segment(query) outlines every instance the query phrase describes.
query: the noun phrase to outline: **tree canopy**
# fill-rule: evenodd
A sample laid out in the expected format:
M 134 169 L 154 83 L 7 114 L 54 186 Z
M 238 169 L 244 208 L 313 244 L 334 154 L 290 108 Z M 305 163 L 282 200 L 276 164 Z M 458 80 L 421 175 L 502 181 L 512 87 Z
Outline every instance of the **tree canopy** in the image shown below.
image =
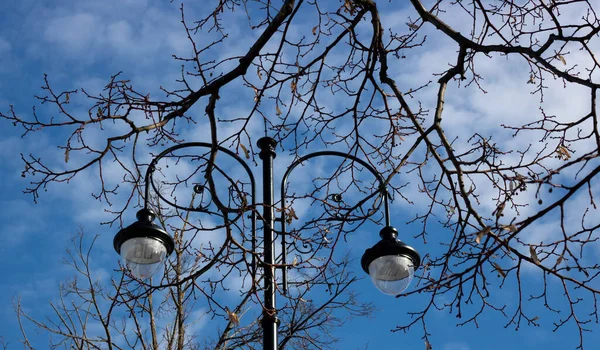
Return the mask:
M 144 202 L 145 173 L 152 158 L 167 147 L 188 142 L 205 142 L 211 147 L 174 151 L 158 163 L 149 200 L 177 244 L 174 254 L 165 265 L 164 276 L 146 282 L 133 279 L 125 270 L 108 285 L 96 285 L 89 271 L 90 244 L 78 235 L 69 259 L 80 276 L 61 288 L 64 305 L 53 305 L 56 314 L 53 322 L 36 321 L 17 306 L 21 322 L 27 318 L 65 342 L 82 348 L 119 347 L 122 341 L 135 348 L 260 348 L 261 256 L 251 235 L 254 214 L 261 228 L 260 202 L 243 170 L 216 147 L 228 148 L 253 167 L 258 163 L 257 139 L 267 135 L 277 140 L 278 167 L 317 149 L 343 151 L 361 159 L 381 173 L 390 195 L 396 225 L 411 227 L 398 238 L 420 242 L 423 261 L 405 298 L 427 295 L 428 301 L 389 327 L 397 331 L 419 332 L 430 349 L 428 320 L 432 312 L 442 310 L 457 317 L 456 324 L 479 324 L 483 314 L 503 316 L 507 327 L 541 326 L 575 332 L 573 347 L 583 348 L 585 336 L 598 323 L 598 209 L 595 202 L 598 191 L 600 136 L 596 96 L 600 83 L 598 3 L 580 0 L 419 1 L 221 0 L 179 4 L 185 48 L 173 54 L 172 64 L 182 67 L 179 76 L 150 87 L 129 78 L 126 67 L 106 79 L 104 89 L 96 94 L 81 86 L 57 90 L 48 75 L 31 114 L 21 114 L 12 105 L 0 113 L 5 125 L 15 124 L 29 140 L 39 134 L 51 135 L 62 159 L 41 154 L 22 154 L 23 176 L 31 180 L 25 191 L 35 202 L 48 186 L 65 186 L 76 177 L 89 176 L 95 180 L 94 197 L 112 213 L 107 224 L 126 225 L 132 220 L 124 214 Z M 277 213 L 288 226 L 285 248 L 289 261 L 278 258 L 277 268 L 289 269 L 290 292 L 278 296 L 282 348 L 335 348 L 330 333 L 349 316 L 369 316 L 374 308 L 356 296 L 351 287 L 356 278 L 341 245 L 361 227 L 383 223 L 378 183 L 361 165 L 343 158 L 304 164 L 289 180 L 284 199 L 276 202 Z M 194 307 L 200 305 L 211 318 L 225 319 L 213 337 L 203 343 L 193 336 Z M 239 296 L 235 305 L 223 303 L 223 294 L 233 289 Z M 510 290 L 511 301 L 492 297 L 499 288 Z M 93 320 L 103 327 L 91 337 L 85 327 Z M 160 326 L 155 319 L 166 314 L 173 320 Z M 528 305 L 536 305 L 542 314 L 529 311 Z M 76 295 L 79 305 L 65 302 Z

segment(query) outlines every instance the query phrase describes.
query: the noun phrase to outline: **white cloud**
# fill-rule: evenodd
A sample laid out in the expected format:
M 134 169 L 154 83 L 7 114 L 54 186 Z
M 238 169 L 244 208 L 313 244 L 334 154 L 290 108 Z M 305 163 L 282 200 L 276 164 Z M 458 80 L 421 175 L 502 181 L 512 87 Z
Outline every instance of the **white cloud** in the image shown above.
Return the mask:
M 99 17 L 89 13 L 76 13 L 60 17 L 52 18 L 47 24 L 44 34 L 45 39 L 51 43 L 59 46 L 69 54 L 74 55 L 80 55 L 94 47 L 99 38 L 104 33 L 98 28 L 103 28 L 103 23 Z
M 0 55 L 4 56 L 10 53 L 12 46 L 8 41 L 1 37 L 0 38 Z M 1 60 L 5 60 L 1 58 L 0 58 Z
M 187 326 L 187 330 L 186 330 L 191 337 L 197 336 L 201 336 L 200 333 L 203 330 L 210 320 L 207 316 L 208 310 L 204 308 L 200 307 L 200 308 L 196 307 L 187 317 L 188 321 Z
M 444 344 L 442 348 L 444 350 L 470 350 L 470 348 L 467 343 L 461 342 L 453 342 L 445 344 Z
M 134 31 L 131 25 L 125 20 L 120 20 L 115 22 L 108 24 L 107 29 L 106 38 L 112 47 L 118 52 L 123 52 L 128 51 L 134 49 L 137 45 L 134 36 Z

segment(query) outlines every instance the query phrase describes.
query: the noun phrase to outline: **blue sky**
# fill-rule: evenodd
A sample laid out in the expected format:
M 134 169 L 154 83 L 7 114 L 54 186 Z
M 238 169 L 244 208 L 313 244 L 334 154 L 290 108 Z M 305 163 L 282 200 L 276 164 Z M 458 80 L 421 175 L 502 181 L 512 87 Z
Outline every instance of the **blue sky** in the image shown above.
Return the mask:
M 180 21 L 179 3 L 155 0 L 59 1 L 5 0 L 0 21 L 0 109 L 5 113 L 12 104 L 19 115 L 30 115 L 32 106 L 37 105 L 43 113 L 47 112 L 34 98 L 43 84 L 43 75 L 47 74 L 57 90 L 83 88 L 92 93 L 101 91 L 111 75 L 120 71 L 140 89 L 159 96 L 159 86 L 172 87 L 180 72 L 180 64 L 171 57 L 186 54 L 189 49 Z M 2 120 L 0 131 L 0 217 L 2 224 L 0 303 L 0 334 L 9 344 L 9 349 L 20 348 L 20 333 L 13 306 L 18 297 L 34 317 L 42 318 L 52 313 L 48 303 L 57 299 L 59 283 L 74 273 L 62 260 L 74 234 L 83 229 L 88 237 L 99 234 L 92 258 L 93 272 L 99 276 L 110 276 L 118 266 L 118 257 L 112 247 L 112 239 L 118 228 L 98 224 L 109 217 L 104 211 L 108 206 L 89 195 L 98 189 L 96 172 L 88 171 L 66 184 L 51 185 L 35 204 L 31 196 L 21 193 L 31 179 L 22 177 L 23 166 L 19 154 L 35 153 L 59 166 L 65 154 L 54 143 L 65 134 L 52 130 L 21 138 L 21 130 Z M 477 120 L 481 132 L 494 133 L 497 142 L 509 142 L 511 133 L 497 129 L 499 119 L 504 123 L 525 119 L 538 112 L 538 99 L 530 95 L 526 83 L 528 73 L 526 65 L 512 58 L 479 61 L 479 72 L 486 77 L 486 95 L 474 87 L 450 90 L 446 111 L 450 118 L 449 136 L 459 137 L 475 127 L 473 120 Z M 480 317 L 477 328 L 473 323 L 457 328 L 458 319 L 445 311 L 431 311 L 427 325 L 435 350 L 518 349 L 568 349 L 577 346 L 578 331 L 570 325 L 552 333 L 552 321 L 539 303 L 526 304 L 532 314 L 539 314 L 541 327 L 523 325 L 517 333 L 512 326 L 505 329 L 506 319 L 488 311 Z M 355 286 L 361 298 L 374 303 L 379 310 L 369 318 L 352 319 L 334 335 L 341 338 L 340 349 L 425 349 L 419 326 L 406 333 L 389 331 L 410 318 L 407 312 L 418 310 L 427 302 L 426 297 L 418 295 L 398 299 L 381 295 L 366 277 Z M 430 30 L 430 44 L 416 49 L 404 64 L 391 67 L 392 72 L 406 87 L 437 78 L 431 75 L 432 67 L 444 67 L 457 50 L 451 41 L 433 35 L 435 30 Z M 414 237 L 410 230 L 418 230 L 417 225 L 404 225 L 425 203 L 416 186 L 405 189 L 413 204 L 398 199 L 392 205 L 392 215 L 403 239 L 422 252 L 438 252 L 436 234 L 445 232 L 438 227 L 429 227 L 434 237 L 428 244 Z M 566 90 L 548 89 L 545 107 L 558 115 L 585 109 L 586 95 L 573 86 Z M 247 33 L 247 23 L 242 13 L 230 16 L 240 24 L 230 26 L 230 40 L 213 52 L 215 59 L 245 53 L 249 40 L 257 37 Z M 244 98 L 252 99 L 252 92 L 238 80 L 222 96 L 219 112 L 226 114 L 244 113 L 249 104 L 240 101 Z M 399 2 L 381 3 L 384 22 L 391 26 L 403 24 L 414 13 Z M 378 236 L 371 232 L 350 237 L 343 250 L 358 260 L 364 250 L 377 242 Z M 512 311 L 517 299 L 514 280 L 510 280 L 501 290 L 494 281 L 490 299 L 505 302 Z M 551 229 L 556 223 L 551 216 L 531 229 L 527 239 L 542 240 L 552 236 Z M 190 127 L 185 135 L 189 141 L 209 141 L 201 126 Z M 524 285 L 534 289 L 542 280 L 533 268 L 525 272 Z M 31 324 L 25 324 L 38 348 L 45 348 L 46 336 L 35 332 Z M 292 158 L 282 154 L 276 161 L 277 180 Z M 419 96 L 426 105 L 434 102 L 435 94 L 426 88 Z M 310 33 L 310 23 L 292 28 L 292 36 Z M 586 344 L 591 347 L 600 339 L 596 333 L 586 334 Z M 587 206 L 583 197 L 567 210 L 577 211 Z M 198 325 L 200 333 L 211 334 L 211 321 Z M 87 114 L 86 105 L 76 99 L 74 107 Z M 480 207 L 494 210 L 494 202 L 483 200 Z M 125 220 L 134 221 L 135 208 L 129 208 Z M 359 277 L 363 275 L 357 260 L 353 265 Z M 195 110 L 201 116 L 205 107 L 200 104 Z M 99 134 L 89 134 L 91 142 L 97 141 Z M 106 180 L 118 184 L 119 176 Z M 191 14 L 202 9 L 189 6 Z M 550 87 L 559 86 L 561 82 L 549 82 Z M 532 192 L 522 195 L 533 201 Z M 548 286 L 559 288 L 558 282 L 551 282 Z M 251 125 L 252 130 L 260 130 L 259 125 Z M 259 168 L 254 167 L 255 176 L 259 177 Z M 566 95 L 569 105 L 562 103 Z M 207 34 L 202 40 L 212 40 Z

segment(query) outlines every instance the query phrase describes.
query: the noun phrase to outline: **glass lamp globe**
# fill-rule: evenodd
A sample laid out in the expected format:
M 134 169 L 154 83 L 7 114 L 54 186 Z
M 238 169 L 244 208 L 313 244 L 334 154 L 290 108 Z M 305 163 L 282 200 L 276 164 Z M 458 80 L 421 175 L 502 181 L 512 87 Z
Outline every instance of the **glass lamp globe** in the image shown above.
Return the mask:
M 174 240 L 162 228 L 152 222 L 156 216 L 150 209 L 142 209 L 137 214 L 138 221 L 127 227 L 121 230 L 115 235 L 113 243 L 115 249 L 131 274 L 138 279 L 145 279 L 149 278 L 158 271 L 166 257 L 172 253 L 174 249 Z
M 414 276 L 414 265 L 411 259 L 405 256 L 387 255 L 375 259 L 369 266 L 369 274 L 374 285 L 383 293 L 389 295 L 398 295 L 407 289 Z
M 120 255 L 122 260 L 132 275 L 139 279 L 146 279 L 151 277 L 158 271 L 167 255 L 167 249 L 162 242 L 153 238 L 145 237 L 130 238 L 122 244 L 120 250 Z
M 380 233 L 381 240 L 371 248 L 366 250 L 361 260 L 361 264 L 364 271 L 370 275 L 372 281 L 379 290 L 385 294 L 390 295 L 397 295 L 405 291 L 413 279 L 415 270 L 417 269 L 420 263 L 420 256 L 415 249 L 396 239 L 397 235 L 397 231 L 394 227 L 387 226 L 382 229 Z

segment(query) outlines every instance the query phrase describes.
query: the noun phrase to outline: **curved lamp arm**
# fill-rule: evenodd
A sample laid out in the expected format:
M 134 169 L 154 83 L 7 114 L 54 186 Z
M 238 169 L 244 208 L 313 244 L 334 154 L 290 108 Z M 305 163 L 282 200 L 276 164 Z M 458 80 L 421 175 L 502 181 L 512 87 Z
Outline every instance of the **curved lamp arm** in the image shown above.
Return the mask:
M 297 166 L 310 159 L 321 156 L 336 156 L 351 160 L 361 165 L 370 172 L 371 172 L 379 183 L 379 192 L 382 196 L 384 207 L 384 213 L 385 225 L 386 227 L 390 226 L 389 197 L 383 177 L 369 164 L 363 160 L 350 154 L 336 151 L 318 151 L 301 157 L 292 163 L 287 169 L 283 176 L 281 184 L 281 218 L 280 218 L 282 237 L 281 243 L 282 245 L 282 266 L 283 294 L 287 293 L 287 265 L 286 259 L 287 255 L 286 248 L 286 234 L 285 205 L 287 178 L 290 174 Z
M 207 148 L 212 150 L 214 146 L 210 143 L 200 142 L 190 142 L 173 146 L 166 149 L 153 158 L 146 171 L 145 176 L 144 205 L 144 210 L 149 210 L 149 195 L 150 187 L 152 187 L 157 195 L 164 201 L 176 208 L 187 211 L 204 212 L 210 212 L 202 207 L 195 208 L 191 207 L 182 207 L 170 201 L 162 196 L 155 186 L 152 180 L 152 176 L 156 168 L 158 161 L 175 151 L 183 148 L 196 147 Z M 256 185 L 254 176 L 250 168 L 242 158 L 230 150 L 218 145 L 217 148 L 218 152 L 222 152 L 231 157 L 243 167 L 247 174 L 250 180 L 251 190 L 251 201 L 250 206 L 252 209 L 251 213 L 252 251 L 256 252 L 256 211 L 254 210 L 256 206 Z M 214 192 L 214 199 L 218 207 L 229 212 L 236 212 L 240 214 L 244 212 L 247 208 L 242 208 L 236 209 L 227 207 L 223 205 Z M 256 258 L 253 253 L 252 257 L 253 277 L 256 273 Z M 211 171 L 215 171 L 214 166 Z M 212 174 L 206 174 L 207 177 Z
M 152 175 L 156 169 L 156 165 L 161 159 L 179 149 L 194 147 L 211 148 L 213 147 L 210 143 L 200 142 L 191 142 L 173 146 L 164 150 L 154 158 L 146 170 L 145 179 L 144 208 L 148 209 L 149 190 L 151 186 L 160 198 L 167 203 L 172 206 L 179 209 L 189 211 L 206 212 L 206 210 L 202 208 L 195 208 L 183 207 L 163 197 L 155 186 L 152 180 Z M 245 170 L 250 180 L 251 186 L 252 204 L 255 205 L 255 181 L 254 176 L 249 166 L 245 163 L 243 159 L 233 152 L 221 146 L 217 146 L 217 150 L 226 154 L 238 162 Z M 219 207 L 229 212 L 235 212 L 244 211 L 244 208 L 236 209 L 227 207 L 220 202 L 219 198 L 215 198 Z M 206 174 L 207 177 L 212 175 L 210 174 Z M 214 167 L 211 172 L 215 170 Z

